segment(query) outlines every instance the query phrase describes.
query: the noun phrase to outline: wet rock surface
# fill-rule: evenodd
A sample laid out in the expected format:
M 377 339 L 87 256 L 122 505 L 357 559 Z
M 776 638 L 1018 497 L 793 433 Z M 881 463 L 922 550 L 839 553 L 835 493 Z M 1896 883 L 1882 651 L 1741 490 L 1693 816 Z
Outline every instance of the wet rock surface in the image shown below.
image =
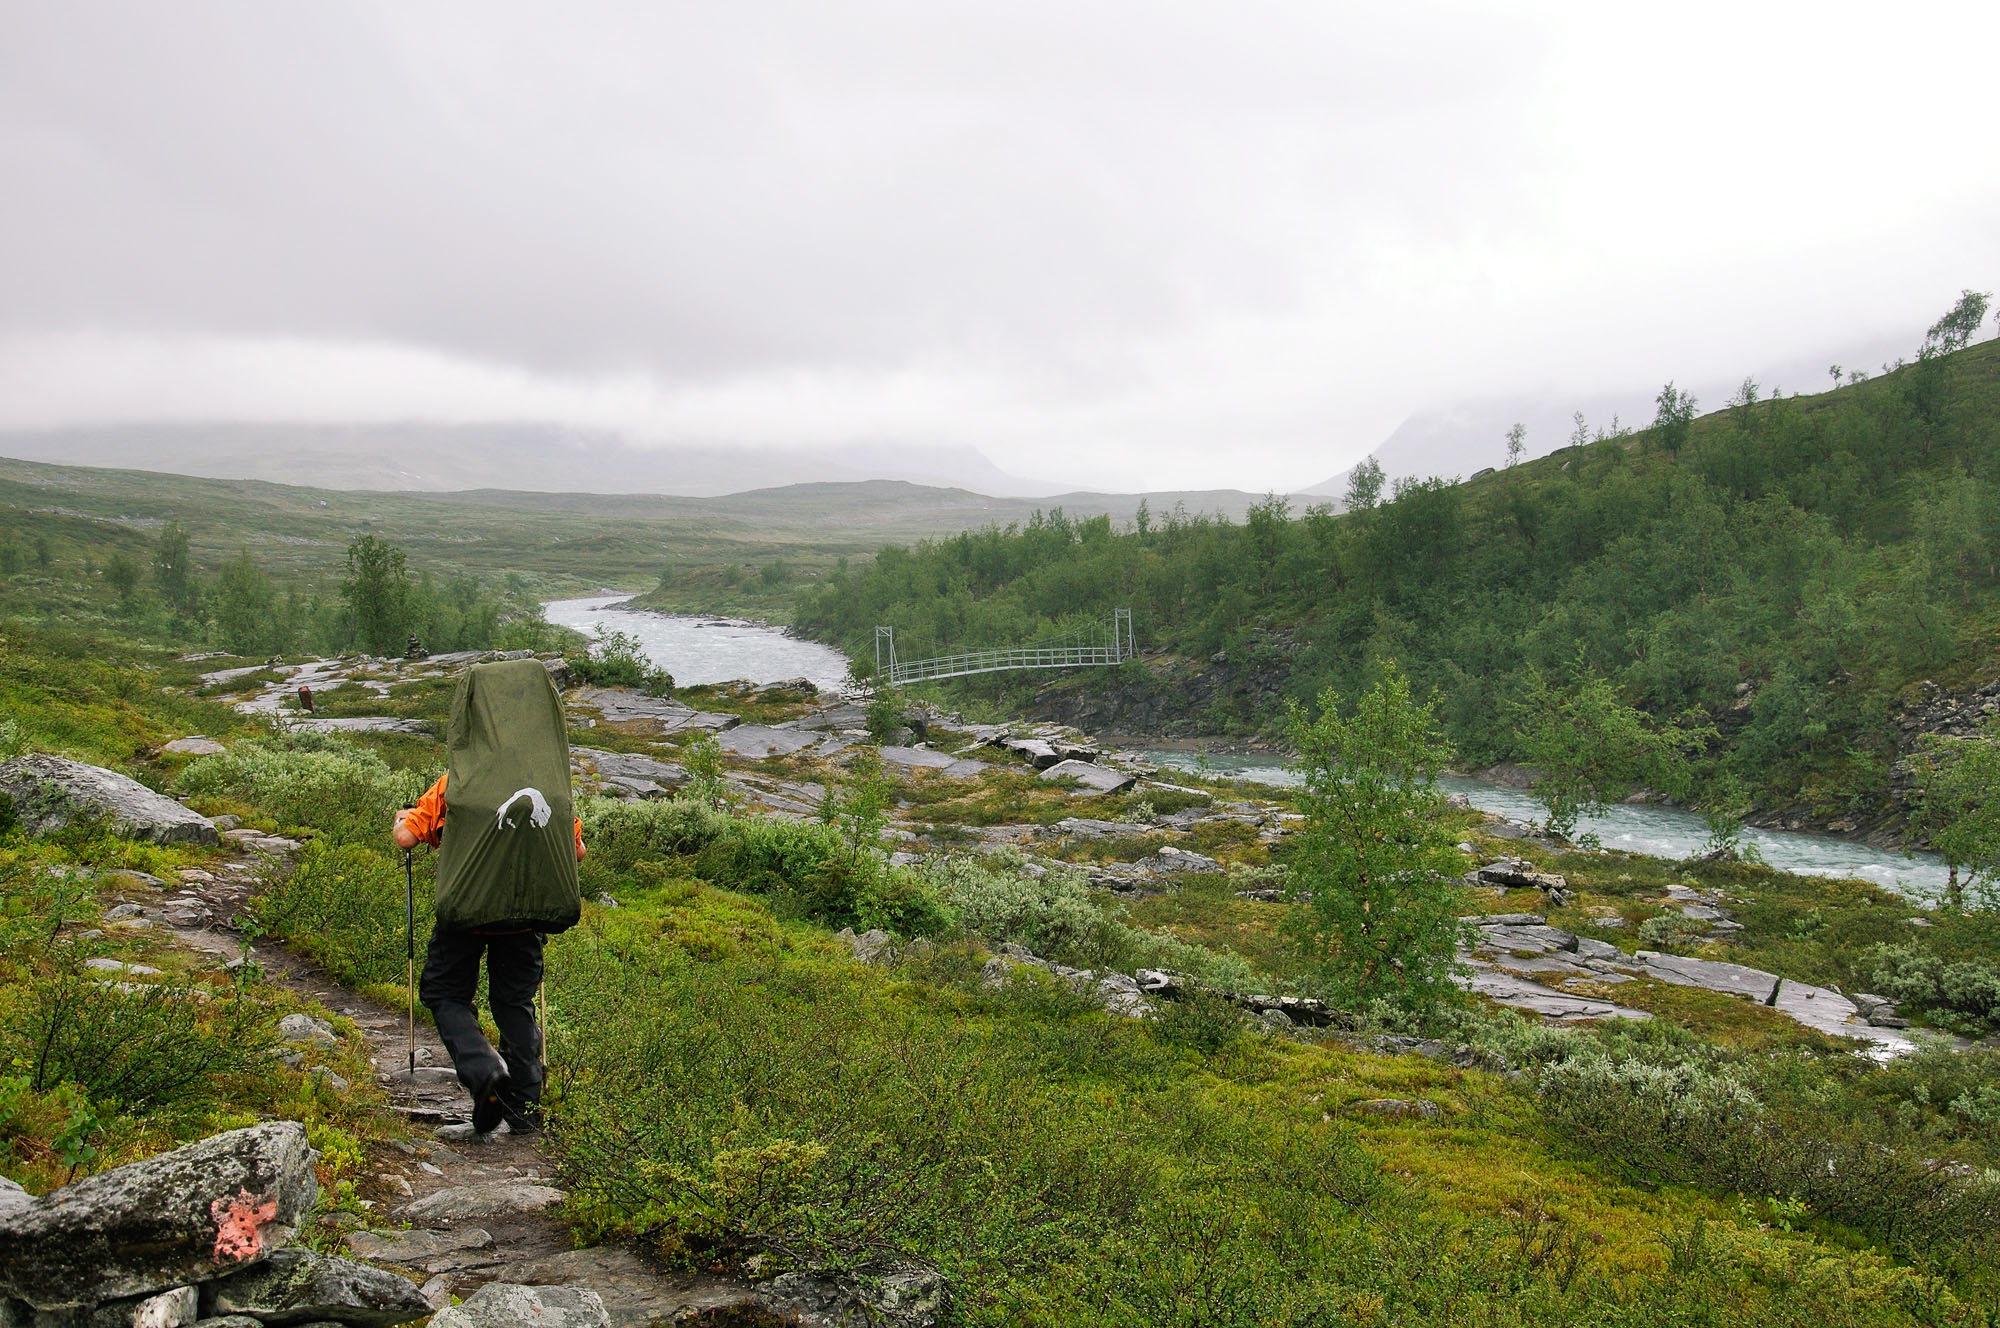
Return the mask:
M 31 836 L 53 833 L 83 821 L 101 821 L 117 836 L 166 844 L 181 843 L 211 845 L 219 842 L 218 832 L 206 817 L 118 772 L 56 756 L 35 753 L 0 764 L 0 796 L 11 802 L 15 821 Z
M 244 1314 L 271 1328 L 330 1321 L 370 1328 L 387 1328 L 429 1314 L 433 1308 L 409 1280 L 356 1261 L 324 1255 L 306 1249 L 289 1249 L 277 1252 L 256 1267 L 205 1286 L 201 1298 L 203 1311 L 211 1315 Z
M 265 1261 L 289 1245 L 318 1193 L 304 1128 L 294 1122 L 274 1122 L 217 1135 L 184 1148 L 91 1176 L 29 1202 L 0 1205 L 0 1294 L 46 1310 L 151 1294 L 179 1285 L 209 1280 Z

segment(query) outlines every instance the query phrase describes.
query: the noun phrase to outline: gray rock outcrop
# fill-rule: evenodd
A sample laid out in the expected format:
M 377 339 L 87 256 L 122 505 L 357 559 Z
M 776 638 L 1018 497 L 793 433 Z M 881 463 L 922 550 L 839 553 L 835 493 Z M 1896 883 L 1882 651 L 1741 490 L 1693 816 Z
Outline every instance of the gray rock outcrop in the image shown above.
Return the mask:
M 304 1127 L 282 1120 L 224 1133 L 168 1153 L 92 1176 L 29 1202 L 0 1207 L 0 1293 L 48 1311 L 155 1293 L 225 1275 L 263 1262 L 295 1239 L 299 1223 L 318 1195 Z
M 608 1328 L 610 1321 L 603 1300 L 591 1289 L 567 1286 L 525 1286 L 495 1282 L 483 1286 L 462 1304 L 440 1310 L 432 1320 L 432 1328 L 512 1328 L 516 1325 L 533 1324 L 549 1328 Z
M 405 1207 L 400 1214 L 414 1224 L 449 1227 L 457 1224 L 540 1211 L 563 1201 L 567 1197 L 563 1191 L 553 1187 L 521 1181 L 496 1180 L 440 1190 Z
M 244 1314 L 271 1328 L 331 1321 L 367 1328 L 388 1328 L 432 1313 L 432 1307 L 409 1281 L 381 1269 L 304 1249 L 279 1250 L 257 1266 L 206 1286 L 202 1296 L 202 1309 L 209 1315 Z
M 1135 776 L 1086 761 L 1075 759 L 1066 759 L 1042 769 L 1039 777 L 1046 780 L 1073 778 L 1084 788 L 1099 793 L 1115 793 L 1131 787 L 1137 781 Z
M 80 820 L 101 819 L 120 837 L 156 842 L 213 845 L 219 842 L 217 830 L 208 819 L 121 773 L 59 757 L 35 753 L 0 765 L 0 795 L 11 802 L 15 819 L 30 836 L 56 832 Z

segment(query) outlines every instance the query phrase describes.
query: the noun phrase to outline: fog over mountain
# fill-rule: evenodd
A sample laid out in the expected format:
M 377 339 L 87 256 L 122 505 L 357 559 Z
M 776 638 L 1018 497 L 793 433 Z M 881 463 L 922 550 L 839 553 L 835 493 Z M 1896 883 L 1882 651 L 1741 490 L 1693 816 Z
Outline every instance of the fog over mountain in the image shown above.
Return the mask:
M 345 490 L 428 491 L 495 489 L 537 492 L 713 496 L 789 484 L 889 479 L 1005 497 L 1041 497 L 1063 492 L 1063 486 L 1007 474 L 973 448 L 849 447 L 826 450 L 637 446 L 615 434 L 546 424 L 210 424 L 96 425 L 47 430 L 0 431 L 0 455 L 27 460 L 157 471 L 220 479 L 248 479 Z
M 1547 402 L 1560 419 L 1597 400 L 1645 403 L 1667 377 L 1713 395 L 1764 361 L 1883 335 L 1907 350 L 1965 286 L 1994 289 L 2000 191 L 1988 86 L 2000 6 L 1920 0 L 1896 9 L 1686 3 L 1665 22 L 1650 8 L 1538 0 L 1515 4 L 1109 3 L 660 5 L 611 0 L 299 5 L 232 0 L 66 0 L 0 5 L 0 430 L 248 423 L 321 454 L 294 426 L 526 426 L 662 449 L 661 469 L 727 488 L 731 452 L 787 481 L 858 469 L 1010 488 L 965 458 L 976 451 L 1006 475 L 1097 489 L 1292 489 L 1338 473 L 1410 422 L 1460 402 Z
M 1553 390 L 1539 394 L 1462 400 L 1414 413 L 1370 453 L 1389 478 L 1463 477 L 1506 464 L 1507 433 L 1517 422 L 1525 427 L 1523 460 L 1541 456 L 1573 442 L 1579 412 L 1588 431 L 1644 428 L 1652 422 L 1663 381 L 1653 386 L 1580 397 Z M 1763 395 L 1815 393 L 1833 386 L 1828 370 L 1835 365 L 1872 374 L 1914 351 L 1915 344 L 1876 338 L 1849 343 L 1843 351 L 1810 357 L 1754 361 L 1736 377 L 1675 384 L 1695 395 L 1701 413 L 1721 409 L 1749 378 Z M 1353 466 L 1301 489 L 1303 495 L 1341 497 L 1345 494 Z

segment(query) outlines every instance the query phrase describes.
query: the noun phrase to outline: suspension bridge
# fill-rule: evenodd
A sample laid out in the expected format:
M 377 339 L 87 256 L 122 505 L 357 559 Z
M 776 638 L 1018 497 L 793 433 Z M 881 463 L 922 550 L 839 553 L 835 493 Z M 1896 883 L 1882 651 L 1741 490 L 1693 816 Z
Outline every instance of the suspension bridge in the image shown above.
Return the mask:
M 890 686 L 1005 670 L 1115 666 L 1137 655 L 1131 608 L 1116 608 L 1110 621 L 1067 633 L 1051 640 L 1027 645 L 972 651 L 912 661 L 898 660 L 894 626 L 876 627 L 876 681 Z

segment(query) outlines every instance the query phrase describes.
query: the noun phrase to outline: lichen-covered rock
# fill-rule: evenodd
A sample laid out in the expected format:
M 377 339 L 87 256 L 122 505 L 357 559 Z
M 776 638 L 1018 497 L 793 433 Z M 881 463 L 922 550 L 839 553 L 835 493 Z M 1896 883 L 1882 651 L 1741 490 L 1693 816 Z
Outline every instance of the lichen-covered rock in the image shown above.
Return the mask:
M 383 1270 L 349 1260 L 297 1248 L 278 1251 L 260 1265 L 204 1287 L 203 1307 L 209 1314 L 247 1314 L 270 1328 L 329 1320 L 369 1328 L 386 1328 L 431 1314 L 432 1308 L 412 1283 Z
M 567 1286 L 525 1286 L 495 1282 L 483 1286 L 462 1304 L 444 1309 L 432 1319 L 432 1328 L 510 1328 L 522 1324 L 534 1324 L 549 1328 L 607 1328 L 610 1322 L 603 1300 L 591 1289 Z
M 437 1191 L 405 1207 L 400 1214 L 414 1225 L 442 1226 L 539 1211 L 562 1202 L 566 1197 L 565 1192 L 554 1187 L 521 1181 L 488 1181 Z
M 801 1321 L 817 1328 L 874 1328 L 878 1325 L 893 1325 L 897 1328 L 933 1328 L 947 1304 L 948 1286 L 942 1275 L 930 1269 L 913 1269 L 875 1278 L 813 1273 L 789 1273 L 759 1287 L 759 1300 L 798 1315 Z
M 310 1148 L 301 1124 L 284 1120 L 220 1134 L 172 1152 L 92 1176 L 29 1202 L 0 1206 L 0 1292 L 46 1311 L 144 1295 L 218 1277 L 260 1263 L 290 1242 L 317 1195 Z
M 51 834 L 81 820 L 100 819 L 118 836 L 162 843 L 218 844 L 219 836 L 210 820 L 116 771 L 50 755 L 33 754 L 0 764 L 0 795 L 12 803 L 14 817 L 29 835 Z

